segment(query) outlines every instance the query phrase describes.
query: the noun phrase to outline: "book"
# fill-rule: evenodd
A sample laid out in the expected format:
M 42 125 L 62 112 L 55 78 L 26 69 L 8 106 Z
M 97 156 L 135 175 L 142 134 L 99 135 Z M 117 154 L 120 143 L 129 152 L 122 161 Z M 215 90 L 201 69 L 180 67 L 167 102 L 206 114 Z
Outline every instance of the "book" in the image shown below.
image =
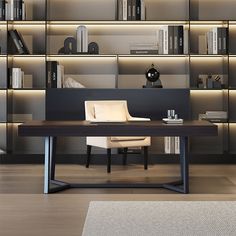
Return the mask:
M 46 66 L 47 71 L 46 82 L 46 87 L 49 88 L 57 88 L 57 68 L 58 62 L 56 61 L 47 61 Z
M 123 0 L 123 5 L 122 3 L 123 9 L 123 20 L 127 20 L 128 19 L 127 14 L 128 8 L 128 4 L 127 0 Z
M 16 30 L 9 30 L 9 34 L 19 54 L 30 54 L 28 49 L 21 34 Z
M 173 32 L 174 30 L 174 37 L 173 35 L 174 40 L 173 44 L 174 44 L 173 54 L 183 54 L 184 52 L 184 35 L 183 35 L 184 33 L 183 26 L 174 26 Z
M 184 48 L 183 51 L 184 49 L 184 53 L 185 55 L 189 53 L 189 30 L 188 29 L 184 29 L 184 46 L 183 44 Z
M 12 88 L 22 88 L 23 86 L 22 77 L 22 73 L 21 68 L 12 68 Z
M 63 86 L 64 80 L 64 66 L 59 64 L 57 64 L 57 86 L 55 87 L 60 88 L 64 87 Z
M 141 49 L 139 50 L 130 50 L 130 54 L 145 54 L 146 55 L 150 54 L 155 55 L 153 54 L 158 54 L 158 50 L 149 50 Z
M 221 35 L 222 39 L 221 37 L 222 43 L 222 49 L 221 54 L 223 54 L 223 55 L 228 53 L 228 28 L 226 28 L 222 27 L 221 30 Z
M 117 4 L 117 8 L 118 12 L 117 13 L 118 19 L 119 21 L 123 20 L 123 0 L 118 0 Z
M 52 61 L 51 64 L 51 76 L 50 74 L 51 78 L 50 77 L 51 81 L 51 88 L 57 88 L 57 81 L 58 73 L 57 75 L 58 71 L 58 62 L 56 61 Z
M 142 21 L 146 20 L 146 11 L 145 0 L 141 0 L 141 19 Z
M 159 32 L 160 37 L 159 38 L 159 46 L 163 48 L 159 51 L 163 52 L 159 54 L 173 54 L 174 52 L 174 47 L 173 42 L 174 30 L 173 26 L 164 26 L 160 28 Z M 161 32 L 160 31 L 163 31 L 163 33 Z M 160 38 L 161 36 L 161 40 Z
M 1 0 L 0 3 L 0 20 L 2 21 L 6 20 L 6 5 L 5 0 Z
M 127 0 L 127 20 L 130 21 L 132 20 L 132 1 L 134 0 Z
M 164 152 L 167 154 L 174 154 L 175 152 L 175 141 L 176 143 L 175 137 L 169 136 L 165 137 L 164 138 Z
M 135 4 L 136 13 L 135 20 L 141 20 L 141 0 L 136 0 L 136 6 Z
M 208 31 L 207 34 L 207 50 L 208 54 L 213 54 L 213 32 L 212 31 Z
M 132 0 L 132 20 L 136 20 L 136 0 Z
M 164 31 L 162 30 L 163 29 L 159 30 L 158 35 L 158 48 L 159 54 L 164 54 L 164 48 L 163 45 L 164 47 L 163 43 L 164 35 L 163 37 Z
M 180 154 L 180 141 L 179 137 L 174 137 L 174 145 L 175 143 L 174 147 L 175 145 L 174 149 L 174 153 L 176 154 Z

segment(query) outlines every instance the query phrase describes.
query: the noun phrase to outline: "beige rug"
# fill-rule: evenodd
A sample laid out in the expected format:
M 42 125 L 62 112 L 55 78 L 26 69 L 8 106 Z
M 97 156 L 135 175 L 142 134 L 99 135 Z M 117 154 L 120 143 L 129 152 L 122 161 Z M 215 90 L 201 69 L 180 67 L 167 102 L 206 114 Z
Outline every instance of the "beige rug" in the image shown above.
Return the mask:
M 83 236 L 166 236 L 188 236 L 192 235 L 197 236 L 236 236 L 236 202 L 224 201 L 213 202 L 209 201 L 194 202 L 184 201 L 166 201 L 162 202 L 146 201 L 97 201 L 90 204 L 83 231 Z

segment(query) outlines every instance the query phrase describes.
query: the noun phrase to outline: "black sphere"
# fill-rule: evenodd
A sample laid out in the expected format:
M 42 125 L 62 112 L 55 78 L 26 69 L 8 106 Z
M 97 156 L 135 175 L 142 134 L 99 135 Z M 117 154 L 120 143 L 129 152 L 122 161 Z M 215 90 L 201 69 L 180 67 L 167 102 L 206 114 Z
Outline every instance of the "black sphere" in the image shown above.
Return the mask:
M 153 68 L 148 69 L 146 73 L 146 77 L 148 81 L 152 82 L 156 82 L 158 80 L 160 76 L 160 72 L 156 70 L 156 69 L 152 67 Z

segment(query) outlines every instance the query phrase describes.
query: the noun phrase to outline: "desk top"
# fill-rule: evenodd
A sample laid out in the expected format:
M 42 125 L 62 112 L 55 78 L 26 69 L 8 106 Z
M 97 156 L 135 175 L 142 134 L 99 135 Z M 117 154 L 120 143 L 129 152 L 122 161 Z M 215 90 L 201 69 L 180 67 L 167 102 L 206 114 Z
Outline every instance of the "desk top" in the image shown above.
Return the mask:
M 216 136 L 218 132 L 217 125 L 211 123 L 207 121 L 186 121 L 182 124 L 166 124 L 161 121 L 123 122 L 115 123 L 117 122 L 109 122 L 97 123 L 85 121 L 36 121 L 32 121 L 26 122 L 18 126 L 18 135 L 21 136 L 88 136 Z

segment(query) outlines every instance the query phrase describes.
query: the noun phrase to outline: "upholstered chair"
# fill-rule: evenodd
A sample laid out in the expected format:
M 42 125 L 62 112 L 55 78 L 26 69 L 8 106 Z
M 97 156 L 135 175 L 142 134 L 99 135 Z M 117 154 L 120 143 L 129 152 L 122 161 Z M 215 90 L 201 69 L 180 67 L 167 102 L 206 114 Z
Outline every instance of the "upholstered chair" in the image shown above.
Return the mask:
M 127 101 L 123 100 L 106 100 L 102 101 L 85 101 L 85 120 L 92 122 L 125 122 L 130 121 L 128 122 L 137 121 L 150 121 L 150 119 L 148 118 L 132 117 L 129 113 L 127 105 Z M 133 137 L 128 137 L 123 136 L 123 137 L 86 137 L 87 151 L 87 161 L 86 166 L 88 169 L 90 162 L 91 152 L 92 146 L 98 147 L 102 148 L 107 149 L 107 172 L 110 173 L 111 171 L 111 148 L 121 148 L 124 150 L 123 161 L 124 166 L 127 161 L 127 151 L 129 147 L 142 147 L 144 154 L 144 169 L 148 169 L 148 147 L 151 143 L 151 137 L 139 137 L 141 136 Z

